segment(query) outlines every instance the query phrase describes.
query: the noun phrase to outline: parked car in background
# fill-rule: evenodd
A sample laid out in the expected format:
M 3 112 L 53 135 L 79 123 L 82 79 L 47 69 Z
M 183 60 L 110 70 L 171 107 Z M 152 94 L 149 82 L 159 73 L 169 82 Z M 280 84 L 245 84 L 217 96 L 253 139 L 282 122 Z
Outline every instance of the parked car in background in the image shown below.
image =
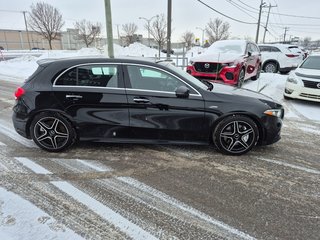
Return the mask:
M 298 67 L 298 66 L 303 60 L 303 55 L 293 52 L 289 50 L 288 45 L 284 44 L 259 44 L 260 51 L 261 53 L 262 65 L 262 69 L 264 72 L 271 73 L 277 73 L 278 71 L 282 74 L 286 74 L 290 72 L 292 70 Z
M 34 74 L 15 93 L 16 101 L 13 111 L 13 123 L 17 132 L 27 138 L 31 138 L 41 148 L 47 151 L 54 152 L 62 151 L 73 144 L 77 139 L 87 141 L 121 143 L 168 144 L 209 144 L 213 142 L 220 151 L 226 154 L 236 155 L 243 154 L 251 150 L 256 144 L 265 145 L 274 143 L 281 139 L 280 135 L 284 113 L 283 107 L 269 97 L 253 91 L 217 84 L 207 86 L 184 71 L 167 62 L 157 63 L 131 59 L 80 58 L 72 59 L 42 61 Z
M 308 52 L 303 48 L 299 46 L 295 45 L 288 45 L 288 49 L 293 52 L 296 53 L 300 54 L 303 58 L 303 60 L 308 56 Z
M 226 84 L 233 85 L 240 87 L 242 86 L 243 82 L 249 79 L 255 80 L 259 78 L 261 70 L 261 62 L 260 51 L 257 45 L 251 41 L 241 40 L 223 40 L 214 42 L 202 55 L 192 58 L 187 68 L 187 72 L 200 80 L 205 81 L 222 82 Z
M 320 102 L 320 55 L 313 55 L 315 56 L 310 56 L 304 60 L 302 64 L 294 71 L 292 71 L 288 77 L 285 85 L 284 98 L 287 99 L 291 99 L 293 98 L 318 102 Z

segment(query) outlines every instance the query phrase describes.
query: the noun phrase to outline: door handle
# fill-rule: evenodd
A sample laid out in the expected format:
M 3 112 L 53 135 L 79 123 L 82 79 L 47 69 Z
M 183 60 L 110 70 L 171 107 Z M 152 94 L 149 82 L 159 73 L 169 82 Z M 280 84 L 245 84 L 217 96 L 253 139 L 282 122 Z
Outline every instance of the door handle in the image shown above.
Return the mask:
M 72 95 L 66 95 L 66 98 L 81 99 L 84 97 L 80 95 L 74 95 L 70 94 Z
M 151 101 L 149 99 L 145 98 L 134 97 L 133 100 L 134 102 L 139 103 L 148 103 Z

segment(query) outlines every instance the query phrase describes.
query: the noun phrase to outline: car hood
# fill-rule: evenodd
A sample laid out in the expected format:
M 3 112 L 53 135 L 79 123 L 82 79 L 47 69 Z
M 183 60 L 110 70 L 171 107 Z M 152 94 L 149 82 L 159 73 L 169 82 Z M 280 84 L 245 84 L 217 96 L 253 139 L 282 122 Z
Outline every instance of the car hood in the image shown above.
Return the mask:
M 295 71 L 295 73 L 306 75 L 317 77 L 320 77 L 320 70 L 314 69 L 298 68 Z
M 191 61 L 196 62 L 213 62 L 228 63 L 233 62 L 243 57 L 243 55 L 242 54 L 226 53 L 216 53 L 212 54 L 205 54 L 192 58 Z
M 237 97 L 239 96 L 243 97 L 243 100 L 246 101 L 251 98 L 261 100 L 265 102 L 272 102 L 278 104 L 277 101 L 276 101 L 270 97 L 255 91 L 249 90 L 250 89 L 239 88 L 223 84 L 217 83 L 215 83 L 212 92 L 213 93 L 220 95 L 220 94 L 226 96 L 226 95 L 231 96 L 229 95 Z

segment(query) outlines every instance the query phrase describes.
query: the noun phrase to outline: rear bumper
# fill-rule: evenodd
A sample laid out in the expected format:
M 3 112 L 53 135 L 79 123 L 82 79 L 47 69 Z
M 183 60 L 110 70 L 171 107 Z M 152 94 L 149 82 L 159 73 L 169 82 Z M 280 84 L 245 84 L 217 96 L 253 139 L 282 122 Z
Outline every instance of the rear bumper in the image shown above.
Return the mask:
M 13 125 L 17 133 L 26 138 L 30 139 L 30 134 L 25 130 L 27 130 L 26 125 L 27 127 L 27 121 L 25 120 L 23 120 L 17 117 L 17 113 L 14 112 L 12 116 Z

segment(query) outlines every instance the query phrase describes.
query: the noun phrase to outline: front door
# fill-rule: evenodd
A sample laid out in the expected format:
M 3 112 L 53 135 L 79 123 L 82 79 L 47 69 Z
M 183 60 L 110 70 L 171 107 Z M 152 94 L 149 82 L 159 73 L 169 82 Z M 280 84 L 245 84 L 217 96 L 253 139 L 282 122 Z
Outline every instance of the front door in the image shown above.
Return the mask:
M 208 136 L 204 132 L 204 102 L 201 95 L 191 86 L 171 73 L 159 68 L 133 64 L 126 67 L 125 76 L 125 81 L 128 100 L 130 124 L 131 136 L 135 139 L 147 140 L 161 142 L 179 142 L 184 143 L 188 142 L 193 143 L 206 141 L 205 136 Z M 178 98 L 175 94 L 176 88 L 182 85 L 187 86 L 190 90 L 190 94 L 188 98 Z

